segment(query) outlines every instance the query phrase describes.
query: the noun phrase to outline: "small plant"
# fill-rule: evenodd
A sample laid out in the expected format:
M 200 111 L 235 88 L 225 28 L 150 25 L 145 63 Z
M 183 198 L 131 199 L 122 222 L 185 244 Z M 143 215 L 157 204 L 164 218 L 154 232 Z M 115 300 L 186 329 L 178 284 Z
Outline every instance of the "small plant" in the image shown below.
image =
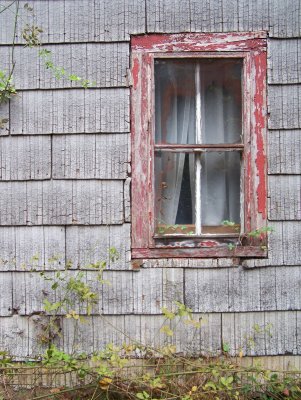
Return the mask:
M 43 29 L 42 28 L 35 25 L 26 24 L 22 32 L 22 36 L 26 43 L 26 46 L 29 47 L 36 47 L 41 45 L 40 39 L 40 35 L 43 31 Z
M 15 87 L 13 83 L 12 75 L 12 71 L 8 74 L 1 70 L 0 71 L 0 104 L 8 102 L 8 101 L 12 96 L 16 95 L 16 91 Z M 2 120 L 2 123 L 8 122 Z
M 46 298 L 43 299 L 44 311 L 51 316 L 47 325 L 42 324 L 42 331 L 39 336 L 42 343 L 51 343 L 56 336 L 60 335 L 60 315 L 63 314 L 68 319 L 80 322 L 85 322 L 85 318 L 80 313 L 81 308 L 84 314 L 90 317 L 93 307 L 98 304 L 98 293 L 85 280 L 85 271 L 69 271 L 73 264 L 69 261 L 66 266 L 65 271 L 56 271 L 53 276 L 46 274 L 43 270 L 39 275 L 46 281 L 51 282 L 51 291 L 58 293 L 59 301 L 51 302 Z M 105 284 L 110 285 L 109 281 L 103 279 L 103 272 L 107 265 L 107 261 L 100 261 L 87 265 L 86 268 L 95 269 L 97 272 L 95 279 L 101 285 Z M 115 247 L 109 248 L 109 258 L 111 262 L 115 262 L 120 257 Z M 52 259 L 56 259 L 54 256 Z M 79 309 L 79 311 L 74 310 Z
M 92 86 L 96 86 L 96 82 L 89 81 L 88 79 L 80 77 L 78 75 L 70 73 L 67 72 L 64 67 L 61 67 L 54 64 L 51 51 L 46 49 L 41 49 L 38 54 L 42 60 L 43 60 L 45 68 L 52 71 L 54 76 L 57 80 L 64 78 L 72 82 L 78 82 L 82 87 L 86 89 Z
M 263 239 L 266 237 L 267 233 L 272 232 L 275 230 L 271 227 L 267 226 L 265 227 L 259 228 L 249 232 L 246 235 L 251 238 L 258 238 L 262 240 Z

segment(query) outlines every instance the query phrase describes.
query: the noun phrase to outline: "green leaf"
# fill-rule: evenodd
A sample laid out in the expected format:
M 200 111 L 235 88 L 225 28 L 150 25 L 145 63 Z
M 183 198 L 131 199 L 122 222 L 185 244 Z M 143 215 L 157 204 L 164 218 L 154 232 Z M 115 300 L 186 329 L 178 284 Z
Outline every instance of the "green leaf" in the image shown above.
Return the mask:
M 206 390 L 210 389 L 215 390 L 217 389 L 215 383 L 211 381 L 210 381 L 206 383 L 203 388 Z
M 175 314 L 167 309 L 166 307 L 162 307 L 161 310 L 164 315 L 167 319 L 172 320 L 175 318 Z
M 228 246 L 227 246 L 230 251 L 234 249 L 235 247 L 236 246 L 232 243 L 229 243 Z
M 72 74 L 71 73 L 68 77 L 69 80 L 72 81 L 81 81 L 81 78 L 79 76 Z
M 227 220 L 223 220 L 225 221 L 222 221 L 222 224 L 226 226 L 231 226 L 231 227 L 235 226 L 235 222 Z
M 166 334 L 168 336 L 173 336 L 173 332 L 167 325 L 163 325 L 165 326 L 162 326 L 160 330 L 161 332 Z
M 230 351 L 230 347 L 228 343 L 223 343 L 223 351 L 227 353 Z

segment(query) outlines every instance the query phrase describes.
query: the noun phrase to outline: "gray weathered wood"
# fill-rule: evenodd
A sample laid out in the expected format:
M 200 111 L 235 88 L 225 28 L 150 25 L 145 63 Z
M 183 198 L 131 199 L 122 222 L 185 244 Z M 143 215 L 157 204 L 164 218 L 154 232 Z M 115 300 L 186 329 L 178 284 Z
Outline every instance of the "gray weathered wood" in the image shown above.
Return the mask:
M 199 316 L 194 314 L 193 317 L 195 320 L 199 320 L 201 323 L 201 328 L 192 329 L 190 328 L 190 332 L 195 332 L 199 329 L 200 331 L 201 343 L 201 353 L 205 355 L 209 353 L 210 356 L 215 355 L 219 355 L 222 349 L 221 342 L 222 325 L 221 322 L 221 314 L 215 313 L 217 314 L 207 314 Z
M 15 270 L 24 271 L 28 271 L 34 269 L 62 269 L 65 265 L 65 229 L 61 227 L 43 227 L 0 227 L 0 271 L 11 271 Z
M 16 270 L 27 271 L 34 269 L 57 270 L 65 268 L 65 229 L 61 227 L 48 227 L 25 227 L 5 228 L 8 229 L 14 229 L 16 246 L 16 256 L 15 258 Z
M 202 32 L 225 32 L 238 30 L 243 32 L 264 30 L 269 31 L 270 36 L 287 38 L 300 36 L 300 6 L 298 0 L 289 1 L 275 0 L 271 6 L 268 1 L 244 0 L 237 3 L 231 0 L 213 0 L 215 1 L 204 0 L 200 1 L 196 0 L 190 0 L 191 18 L 191 30 Z M 173 4 L 170 0 L 168 3 Z
M 17 9 L 17 3 L 12 4 L 11 3 L 13 2 L 9 0 L 1 0 L 0 7 L 0 43 L 12 43 L 14 34 L 14 22 Z M 4 7 L 5 9 L 10 4 L 12 5 L 9 7 L 4 11 Z
M 173 338 L 173 342 L 176 346 L 176 350 L 187 355 L 191 355 L 200 354 L 210 356 L 218 356 L 221 352 L 221 314 L 217 313 L 213 314 L 192 314 L 193 320 L 200 323 L 200 327 L 195 327 L 187 322 L 185 318 L 180 322 L 176 319 L 172 321 L 171 326 L 174 333 Z
M 98 351 L 102 349 L 105 349 L 108 344 L 112 344 L 116 346 L 120 346 L 128 340 L 126 336 L 127 329 L 125 329 L 125 320 L 133 318 L 130 316 L 125 317 L 120 315 L 121 316 L 95 316 L 92 318 L 93 326 L 93 343 L 94 351 Z
M 294 222 L 284 221 L 283 224 L 283 247 L 282 252 L 283 250 L 284 265 L 301 265 L 301 222 Z
M 44 353 L 47 346 L 38 340 L 38 336 L 41 331 L 41 319 L 47 317 L 37 316 L 30 318 L 17 315 L 13 315 L 12 317 L 0 317 L 0 348 L 3 350 L 8 352 L 10 356 L 12 356 L 15 361 L 24 361 L 25 358 L 33 358 Z M 16 381 L 16 385 L 24 382 L 25 378 L 23 376 L 21 382 L 20 375 Z
M 277 305 L 277 309 L 288 310 L 296 310 L 300 307 L 301 285 L 301 271 L 299 267 L 290 268 L 290 277 L 285 272 L 286 266 L 282 267 L 275 267 L 275 285 Z
M 124 219 L 125 217 L 125 222 L 131 222 L 131 178 L 127 178 L 125 181 L 124 186 L 124 215 L 125 213 Z
M 54 2 L 51 0 L 35 0 L 32 5 L 34 9 L 33 13 L 28 12 L 24 7 L 26 0 L 22 0 L 20 3 L 19 15 L 20 14 L 17 32 L 19 43 L 24 42 L 21 36 L 22 29 L 26 23 L 33 24 L 44 29 L 40 36 L 42 43 L 49 43 L 66 42 L 64 43 L 88 42 L 129 40 L 130 34 L 141 33 L 145 33 L 145 6 L 143 1 L 139 0 L 129 0 L 125 1 L 117 0 L 113 2 L 108 0 L 93 2 L 89 0 L 59 0 Z M 3 17 L 3 21 L 8 21 L 1 30 L 0 43 L 10 43 L 12 39 L 14 15 L 11 11 L 7 11 Z M 1 4 L 9 4 L 9 1 L 2 0 Z
M 183 269 L 177 268 L 171 268 L 162 270 L 163 286 L 163 306 L 170 310 L 176 309 L 175 301 L 182 303 L 184 302 L 184 276 Z
M 11 292 L 13 299 L 13 309 L 21 315 L 30 315 L 34 313 L 42 313 L 44 310 L 44 306 L 43 302 L 45 298 L 51 302 L 56 302 L 56 292 L 51 289 L 51 281 L 43 279 L 38 272 L 30 272 L 17 272 L 13 273 L 13 287 Z M 46 276 L 53 277 L 53 272 L 49 272 Z
M 73 181 L 72 188 L 72 194 L 73 200 L 72 211 L 73 215 L 72 220 L 72 224 L 89 224 L 93 225 L 106 224 L 119 224 L 123 222 L 123 210 L 122 206 L 123 200 L 123 194 L 122 181 L 81 181 L 79 184 Z M 53 203 L 52 194 L 49 199 L 49 207 Z M 47 216 L 50 215 L 50 210 L 43 215 Z M 66 181 L 63 186 L 67 186 Z M 55 219 L 58 217 L 55 214 Z
M 15 315 L 11 317 L 0 317 L 0 347 L 2 350 L 7 351 L 10 355 L 22 360 L 29 355 L 29 345 L 32 343 L 29 343 L 28 322 L 27 318 L 22 317 Z
M 133 273 L 133 288 L 134 296 L 133 294 L 134 304 L 134 313 L 143 314 L 161 314 L 161 308 L 163 305 L 163 269 L 141 269 L 140 271 Z
M 281 131 L 270 131 L 268 137 L 268 143 L 269 147 L 268 156 L 269 174 L 301 174 L 301 130 L 283 130 Z
M 0 285 L 1 289 L 0 304 L 0 316 L 8 316 L 13 314 L 12 292 L 13 278 L 11 273 L 9 272 L 0 272 Z
M 96 276 L 87 278 L 87 273 L 80 271 L 84 276 L 78 277 L 79 271 L 66 270 L 60 272 L 61 280 L 57 281 L 55 271 L 49 271 L 43 276 L 38 272 L 13 272 L 13 309 L 21 315 L 37 315 L 46 313 L 47 315 L 52 313 L 45 310 L 44 301 L 47 300 L 52 303 L 63 300 L 67 294 L 70 304 L 65 304 L 55 312 L 58 316 L 63 315 L 72 310 L 82 315 L 87 315 L 87 310 L 86 303 L 80 302 L 77 296 L 71 292 L 67 293 L 66 284 L 73 278 L 81 279 L 85 284 L 87 283 L 95 293 L 101 293 L 101 285 L 97 283 Z M 54 281 L 60 282 L 56 289 L 52 287 Z M 98 309 L 94 309 L 93 312 L 99 314 Z M 99 305 L 101 308 L 101 295 Z
M 40 136 L 30 137 L 4 137 L 0 138 L 0 180 L 4 181 L 11 180 L 26 180 L 49 179 L 51 175 L 51 138 L 48 136 Z
M 263 268 L 262 270 L 259 270 L 260 286 L 260 297 L 259 301 L 260 305 L 260 310 L 268 310 L 283 309 L 278 303 L 280 299 L 278 296 L 276 285 L 276 269 L 280 268 L 282 267 L 271 267 L 267 268 Z M 284 271 L 284 281 L 287 276 L 286 271 Z M 284 286 L 287 287 L 287 283 L 286 280 Z M 287 278 L 290 280 L 290 277 Z
M 273 84 L 286 84 L 301 83 L 301 72 L 299 66 L 301 62 L 301 39 L 275 40 L 272 39 L 268 41 L 268 83 Z
M 95 41 L 117 41 L 130 40 L 130 34 L 146 33 L 145 18 L 146 20 L 145 2 L 140 0 L 116 0 L 113 2 L 109 0 L 95 2 L 95 12 L 94 16 L 95 22 Z
M 82 60 L 86 60 L 87 64 L 86 74 L 88 79 L 93 82 L 94 80 L 99 85 L 103 87 L 128 86 L 127 81 L 127 70 L 129 66 L 130 48 L 128 43 L 97 44 L 87 44 L 87 54 L 85 58 L 84 54 Z M 75 63 L 74 70 L 78 62 Z
M 266 354 L 273 355 L 285 354 L 289 355 L 293 355 L 298 354 L 297 347 L 297 322 L 300 317 L 300 312 L 277 312 L 265 313 L 265 322 L 266 326 L 270 325 L 270 334 L 267 330 L 266 335 Z
M 298 310 L 301 304 L 300 295 L 295 298 L 295 292 L 292 295 L 292 299 L 287 298 L 286 292 L 290 293 L 292 287 L 296 287 L 295 291 L 300 283 L 300 267 L 274 267 L 259 269 L 253 269 L 249 270 L 245 269 L 232 268 L 212 270 L 208 269 L 201 270 L 185 269 L 185 303 L 196 312 L 226 312 L 230 311 L 237 312 L 250 311 L 283 310 L 287 310 L 287 302 L 290 301 L 291 309 Z M 277 268 L 282 275 L 283 282 L 279 288 L 276 287 L 276 272 Z M 296 283 L 296 275 L 298 278 Z
M 71 352 L 72 348 L 84 352 L 90 353 L 92 345 L 91 340 L 93 338 L 93 351 L 99 351 L 104 349 L 106 345 L 111 344 L 122 346 L 123 343 L 134 343 L 152 347 L 161 348 L 166 345 L 171 344 L 176 345 L 176 351 L 188 354 L 197 354 L 216 355 L 220 353 L 221 347 L 221 318 L 220 314 L 194 314 L 193 319 L 201 321 L 202 327 L 196 329 L 191 326 L 175 320 L 176 327 L 160 315 L 145 315 L 141 316 L 135 315 L 121 316 L 95 316 L 87 318 L 87 323 L 82 326 L 86 326 L 86 331 L 79 326 L 79 332 L 77 336 L 75 326 L 75 322 L 71 320 L 63 320 L 63 326 L 65 351 Z M 174 334 L 172 338 L 160 331 L 162 325 L 167 325 L 174 329 Z M 141 354 L 137 349 L 134 354 L 141 357 Z
M 52 157 L 53 167 L 53 179 L 121 179 L 126 178 L 129 162 L 128 135 L 124 134 L 109 134 L 99 135 L 75 135 L 57 136 L 53 137 Z
M 142 344 L 149 346 L 152 348 L 162 347 L 168 344 L 172 344 L 172 339 L 165 334 L 161 332 L 161 327 L 165 325 L 170 327 L 170 322 L 165 319 L 164 317 L 156 315 L 151 316 L 147 315 L 140 316 L 140 338 Z
M 95 15 L 95 9 L 94 2 L 87 0 L 81 1 L 64 1 L 64 14 L 65 18 L 64 22 L 65 42 L 74 42 L 78 41 L 82 42 L 87 41 L 93 41 L 93 35 L 95 28 L 95 19 L 90 17 Z M 53 7 L 50 2 L 50 7 Z
M 195 0 L 191 0 L 191 32 L 222 32 L 223 21 L 222 14 L 223 9 L 222 4 L 222 0 L 214 0 L 216 1 L 205 0 L 199 1 Z
M 10 271 L 15 270 L 16 266 L 16 251 L 15 230 L 14 226 L 7 228 L 0 228 L 0 271 Z
M 241 350 L 244 355 L 260 355 L 265 354 L 265 339 L 266 333 L 264 332 L 265 326 L 264 313 L 240 313 L 236 314 L 222 314 L 222 340 L 224 345 L 227 344 L 229 348 L 229 353 L 232 355 L 237 355 Z
M 237 32 L 239 27 L 238 24 L 238 7 L 240 2 L 236 2 L 235 0 L 223 0 L 222 2 L 223 28 L 223 32 Z
M 69 267 L 78 269 L 91 268 L 89 265 L 94 264 L 100 261 L 108 261 L 109 237 L 109 232 L 110 228 L 106 226 L 97 227 L 87 226 L 77 227 L 79 226 L 66 227 L 66 259 Z
M 301 352 L 301 312 L 299 312 L 301 311 L 297 312 L 297 351 L 299 355 Z M 301 359 L 300 361 L 300 370 L 301 368 Z
M 79 225 L 88 224 L 94 225 L 103 224 L 120 224 L 123 220 L 123 188 L 122 181 L 38 181 L 34 182 L 0 182 L 0 190 L 2 194 L 0 201 L 0 225 L 64 225 L 75 224 Z
M 300 197 L 301 183 L 301 176 L 287 175 L 289 176 L 269 176 L 268 182 L 269 186 L 269 218 L 272 220 L 301 220 L 301 201 Z
M 184 271 L 185 283 L 185 304 L 195 312 L 212 312 L 229 311 L 229 295 L 228 272 L 228 268 L 226 269 L 190 269 Z
M 301 84 L 297 85 L 277 85 L 269 86 L 268 91 L 268 107 L 270 115 L 268 125 L 270 129 L 295 129 L 301 127 L 300 107 L 301 89 Z
M 55 67 L 63 68 L 65 71 L 65 75 L 59 79 L 55 77 L 55 73 L 52 69 L 46 68 L 45 61 L 39 54 L 40 49 L 20 46 L 15 47 L 14 52 L 14 61 L 16 62 L 14 72 L 14 83 L 17 89 L 46 89 L 61 88 L 80 87 L 81 83 L 76 81 L 72 81 L 67 77 L 71 74 L 75 74 L 83 79 L 89 80 L 93 87 L 114 87 L 127 86 L 126 76 L 129 65 L 129 47 L 128 43 L 86 43 L 82 44 L 66 44 L 48 45 L 43 47 L 52 53 L 49 56 Z M 0 47 L 1 58 L 0 63 L 2 69 L 9 70 L 11 67 L 11 48 L 7 47 Z
M 92 318 L 88 317 L 86 323 L 83 324 L 73 319 L 62 318 L 62 336 L 59 340 L 60 348 L 63 348 L 66 353 L 73 354 L 79 354 L 84 352 L 88 354 L 92 354 L 94 350 L 93 340 L 94 339 Z M 102 348 L 94 349 L 100 351 Z
M 93 227 L 66 227 L 66 259 L 71 268 L 92 269 L 94 268 L 90 265 L 101 261 L 107 262 L 106 269 L 118 270 L 121 269 L 129 269 L 130 235 L 130 224 L 124 224 L 124 225 Z M 110 262 L 109 251 L 112 247 L 116 249 L 118 253 L 118 258 L 115 262 Z
M 270 36 L 273 37 L 287 38 L 292 37 L 300 37 L 301 33 L 301 26 L 300 21 L 301 9 L 299 0 L 273 0 L 273 2 L 269 4 L 269 26 Z
M 249 309 L 255 311 L 260 310 L 261 291 L 260 282 L 260 278 L 263 271 L 257 270 L 250 274 L 241 268 L 231 268 L 228 272 L 228 283 L 229 287 L 228 292 L 228 311 L 244 310 Z M 218 279 L 222 279 L 220 275 Z M 252 288 L 252 290 L 248 289 Z
M 61 90 L 55 91 L 41 91 L 19 92 L 19 95 L 11 103 L 11 114 L 10 125 L 12 134 L 80 133 L 115 132 L 129 132 L 129 93 L 128 89 L 119 89 L 77 89 L 65 91 Z
M 296 326 L 297 312 L 289 311 L 284 312 L 247 313 L 227 314 L 223 314 L 222 318 L 223 324 L 223 342 L 229 345 L 231 355 L 236 355 L 242 350 L 243 354 L 252 356 L 259 355 L 296 354 L 297 354 L 297 345 L 296 341 L 297 331 Z
M 269 234 L 268 243 L 268 258 L 264 259 L 252 259 L 243 261 L 243 265 L 247 267 L 274 266 L 289 265 L 301 265 L 301 238 L 300 234 L 301 226 L 301 221 L 293 221 L 273 222 L 269 221 L 268 225 L 273 228 L 273 232 Z
M 5 136 L 9 134 L 10 126 L 9 104 L 9 103 L 8 102 L 6 103 L 1 104 L 0 111 L 0 136 Z
M 245 32 L 252 31 L 268 31 L 269 27 L 269 2 L 266 0 L 262 1 L 254 0 L 243 0 L 238 2 L 238 19 L 239 31 Z M 236 14 L 234 8 L 234 17 Z M 225 0 L 222 1 L 225 3 Z
M 110 226 L 109 232 L 109 236 L 110 240 L 109 243 L 109 247 L 117 250 L 118 254 L 118 258 L 115 261 L 111 259 L 108 263 L 108 269 L 130 269 L 131 249 L 131 228 L 130 224 L 124 224 L 120 226 Z
M 40 357 L 43 353 L 44 354 L 48 347 L 47 341 L 43 341 L 43 337 L 45 340 L 45 329 L 48 325 L 50 321 L 48 316 L 42 314 L 40 315 L 34 315 L 30 317 L 26 317 L 20 316 L 19 319 L 24 319 L 28 321 L 28 358 Z M 21 357 L 24 358 L 24 356 L 21 352 Z
M 109 281 L 109 284 L 104 284 L 102 288 L 103 302 L 103 314 L 129 314 L 133 313 L 134 306 L 135 294 L 133 279 L 133 272 L 129 271 L 104 271 L 103 275 L 104 279 Z
M 163 2 L 159 0 L 147 0 L 146 4 L 147 6 L 147 28 L 148 32 L 161 32 L 166 33 L 173 32 L 171 33 L 180 32 L 190 32 L 190 0 L 175 1 L 177 0 L 171 0 Z

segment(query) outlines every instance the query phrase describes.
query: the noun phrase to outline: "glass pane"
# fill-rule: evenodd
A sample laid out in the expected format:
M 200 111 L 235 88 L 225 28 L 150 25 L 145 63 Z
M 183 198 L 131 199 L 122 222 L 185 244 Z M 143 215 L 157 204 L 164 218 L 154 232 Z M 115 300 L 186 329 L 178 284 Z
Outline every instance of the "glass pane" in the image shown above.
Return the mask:
M 240 152 L 209 152 L 202 155 L 201 166 L 201 197 L 202 219 L 202 233 L 220 233 L 229 231 L 235 231 L 239 234 L 240 214 Z
M 225 60 L 219 59 L 207 60 L 202 63 L 201 72 L 201 91 L 202 95 L 201 99 L 202 109 L 202 143 L 207 144 L 230 143 L 240 143 L 242 140 L 241 136 L 242 128 L 242 101 L 241 84 L 242 62 L 239 60 L 229 59 Z
M 194 208 L 195 176 L 194 155 L 185 153 L 162 152 L 158 151 L 155 155 L 155 206 L 156 228 L 156 233 L 163 234 L 190 234 L 194 233 Z
M 178 60 L 157 60 L 155 64 L 155 121 L 156 143 L 167 143 L 190 144 L 195 143 L 195 62 Z
M 155 137 L 156 143 L 190 144 L 196 143 L 196 76 L 197 64 L 199 67 L 200 75 L 198 92 L 200 92 L 202 130 L 202 143 L 206 144 L 229 143 L 241 143 L 242 121 L 242 95 L 241 86 L 242 64 L 240 59 L 227 59 L 172 59 L 156 60 L 155 65 Z

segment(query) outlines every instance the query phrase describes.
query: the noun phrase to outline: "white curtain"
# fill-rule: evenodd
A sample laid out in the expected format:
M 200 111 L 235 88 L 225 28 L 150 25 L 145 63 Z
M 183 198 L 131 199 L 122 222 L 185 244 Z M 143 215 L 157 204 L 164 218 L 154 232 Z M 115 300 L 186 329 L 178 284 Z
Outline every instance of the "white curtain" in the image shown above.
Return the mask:
M 190 91 L 190 95 L 183 95 L 183 93 L 189 93 L 189 88 L 180 87 L 186 83 L 181 83 L 181 72 L 182 68 L 178 68 L 171 64 L 168 64 L 161 75 L 162 83 L 156 87 L 156 107 L 155 111 L 156 119 L 156 143 L 176 143 L 181 144 L 194 143 L 195 139 L 195 109 L 194 88 Z M 183 174 L 185 159 L 185 153 L 180 153 L 162 152 L 160 156 L 156 158 L 155 170 L 161 172 L 162 176 L 157 182 L 157 193 L 160 193 L 158 216 L 158 223 L 171 224 L 175 224 L 178 210 Z M 189 160 L 190 178 L 190 183 L 193 201 L 192 208 L 194 207 L 194 163 L 191 155 Z M 166 90 L 168 90 L 171 97 L 167 100 L 168 104 L 162 104 L 162 99 Z M 162 115 L 165 106 L 168 108 L 168 116 Z M 187 221 L 187 223 L 192 223 L 192 221 Z M 162 188 L 162 181 L 164 182 Z
M 238 152 L 225 152 L 221 153 L 211 152 L 202 156 L 201 198 L 202 206 L 202 225 L 215 226 L 221 225 L 223 220 L 230 220 L 239 223 L 240 215 L 240 157 Z M 234 96 L 226 90 L 223 84 L 223 75 L 221 72 L 219 77 L 215 75 L 213 80 L 208 73 L 206 78 L 206 82 L 203 94 L 203 113 L 204 117 L 203 136 L 203 142 L 215 144 L 222 143 L 235 143 L 240 136 L 240 108 L 235 102 Z
M 194 64 L 180 67 L 173 63 L 167 63 L 160 71 L 159 78 L 156 83 L 155 102 L 156 128 L 156 143 L 172 143 L 183 144 L 196 143 L 195 122 L 195 107 Z M 220 225 L 225 218 L 239 223 L 240 209 L 240 160 L 239 153 L 222 153 L 210 152 L 202 155 L 201 190 L 202 224 L 211 226 Z M 201 76 L 202 132 L 202 143 L 233 143 L 239 140 L 241 128 L 241 109 L 231 89 L 225 88 L 223 70 L 208 66 Z M 185 158 L 185 153 L 162 152 L 155 159 L 156 181 L 156 204 L 157 224 L 175 224 L 177 216 L 181 191 Z M 192 209 L 192 215 L 194 215 L 195 189 L 195 171 L 194 156 L 189 155 L 189 167 Z M 189 74 L 193 77 L 190 81 L 183 79 L 183 74 Z M 194 219 L 185 223 L 194 223 Z

